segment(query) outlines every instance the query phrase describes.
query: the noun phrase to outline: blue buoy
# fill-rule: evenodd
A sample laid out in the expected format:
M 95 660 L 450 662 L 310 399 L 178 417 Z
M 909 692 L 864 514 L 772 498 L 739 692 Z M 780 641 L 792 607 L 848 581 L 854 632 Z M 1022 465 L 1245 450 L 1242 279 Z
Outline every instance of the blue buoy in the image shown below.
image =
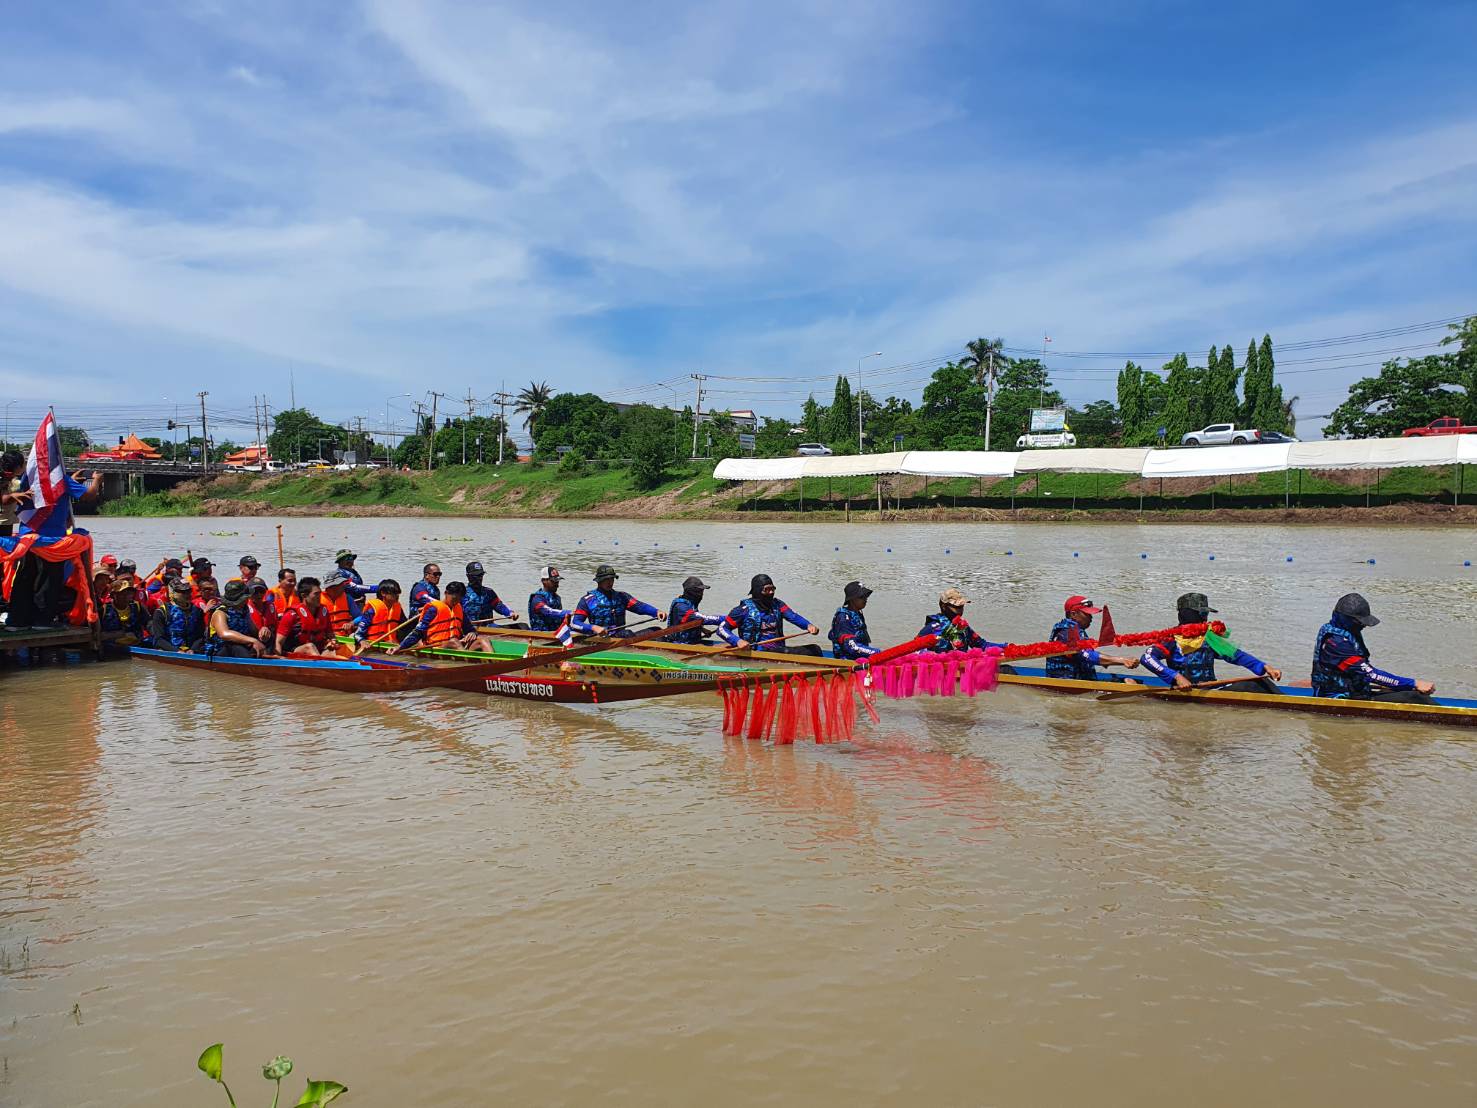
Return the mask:
M 1465 560 L 1462 565 L 1469 568 L 1471 565 L 1471 560 Z
M 946 555 L 951 553 L 951 549 L 946 547 L 945 552 Z
M 1291 564 L 1294 560 L 1293 556 L 1286 556 L 1286 562 Z
M 581 545 L 583 544 L 583 540 L 577 540 L 577 544 Z
M 619 545 L 619 540 L 613 540 L 613 544 L 615 545 Z
M 781 546 L 783 550 L 788 550 L 788 545 L 786 544 Z
M 543 539 L 542 542 L 543 544 L 547 544 L 548 542 L 548 540 L 547 539 Z
M 1005 552 L 1006 556 L 1013 556 L 1013 550 L 1008 550 Z
M 892 552 L 892 548 L 888 547 L 890 548 L 886 548 L 886 553 L 890 553 Z
M 1140 557 L 1142 561 L 1147 559 L 1147 553 L 1141 553 Z
M 1208 560 L 1213 561 L 1217 558 L 1214 554 L 1212 554 L 1208 556 Z
M 839 551 L 839 544 L 838 546 L 834 546 L 833 549 L 835 551 Z
M 1075 558 L 1079 558 L 1080 556 L 1079 552 L 1073 552 L 1073 557 Z
M 739 544 L 738 549 L 744 549 L 744 544 Z
M 1372 565 L 1376 565 L 1376 559 L 1371 558 L 1367 560 L 1367 564 Z

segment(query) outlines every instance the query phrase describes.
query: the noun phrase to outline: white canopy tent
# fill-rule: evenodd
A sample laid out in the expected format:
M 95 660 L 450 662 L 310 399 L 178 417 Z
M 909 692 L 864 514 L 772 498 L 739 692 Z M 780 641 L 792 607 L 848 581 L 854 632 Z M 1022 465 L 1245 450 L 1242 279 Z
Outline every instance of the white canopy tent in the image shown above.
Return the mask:
M 1237 475 L 1284 471 L 1288 468 L 1289 444 L 1231 445 L 1213 448 L 1149 451 L 1143 462 L 1141 475 L 1146 478 L 1171 478 Z
M 1233 445 L 1190 449 L 1107 448 L 1058 449 L 1016 452 L 990 451 L 916 451 L 854 456 L 797 457 L 773 459 L 729 458 L 717 463 L 713 475 L 719 480 L 747 481 L 795 480 L 804 477 L 877 476 L 895 474 L 935 477 L 1003 477 L 1040 472 L 1111 473 L 1160 478 L 1242 475 L 1298 469 L 1383 469 L 1477 463 L 1477 435 Z
M 1070 448 L 1022 452 L 1017 455 L 1016 473 L 1036 472 L 1107 473 L 1141 475 L 1145 460 L 1150 451 L 1146 448 Z
M 906 453 L 899 472 L 907 475 L 947 477 L 996 478 L 1014 476 L 1018 456 L 1017 452 L 991 451 L 911 451 Z

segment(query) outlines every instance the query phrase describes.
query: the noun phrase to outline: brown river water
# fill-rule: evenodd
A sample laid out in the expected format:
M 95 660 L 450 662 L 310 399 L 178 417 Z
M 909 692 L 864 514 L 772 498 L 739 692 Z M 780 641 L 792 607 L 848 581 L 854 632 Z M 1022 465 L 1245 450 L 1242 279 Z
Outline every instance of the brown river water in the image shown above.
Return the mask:
M 305 1075 L 347 1082 L 347 1105 L 497 1104 L 1474 1105 L 1477 1092 L 1477 732 L 1153 703 L 1107 703 L 1007 689 L 976 699 L 885 700 L 851 745 L 775 747 L 722 738 L 717 700 L 681 698 L 598 710 L 537 705 L 441 691 L 363 698 L 115 661 L 0 674 L 0 1106 L 224 1104 L 193 1064 L 203 1046 L 225 1041 L 227 1078 L 242 1106 L 268 1103 L 259 1065 L 279 1052 L 296 1058 L 292 1103 Z M 1341 592 L 1363 590 L 1385 622 L 1368 634 L 1377 664 L 1437 680 L 1440 693 L 1477 697 L 1470 614 L 1477 601 L 1477 542 L 1470 532 L 1129 525 L 753 525 L 625 521 L 288 520 L 288 564 L 322 575 L 339 545 L 356 546 L 364 575 L 412 581 L 433 557 L 453 579 L 473 557 L 519 611 L 546 561 L 562 567 L 572 601 L 598 561 L 615 561 L 627 589 L 664 607 L 690 572 L 713 584 L 711 609 L 731 607 L 760 569 L 774 575 L 782 598 L 824 627 L 852 577 L 876 589 L 867 615 L 879 643 L 910 637 L 945 584 L 967 591 L 973 623 L 993 639 L 1042 640 L 1071 592 L 1110 602 L 1120 632 L 1167 626 L 1180 591 L 1206 590 L 1240 646 L 1305 678 L 1314 633 Z M 245 551 L 276 567 L 275 537 L 267 520 L 92 520 L 99 547 L 145 563 L 188 546 L 230 568 Z

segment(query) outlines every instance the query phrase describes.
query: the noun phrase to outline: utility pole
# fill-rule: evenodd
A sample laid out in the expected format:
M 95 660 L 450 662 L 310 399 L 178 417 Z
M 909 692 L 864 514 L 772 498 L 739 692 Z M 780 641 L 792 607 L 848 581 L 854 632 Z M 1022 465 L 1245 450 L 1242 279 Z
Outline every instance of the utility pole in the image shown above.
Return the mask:
M 863 412 L 862 393 L 862 365 L 865 360 L 874 357 L 881 357 L 881 351 L 858 357 L 856 398 L 858 431 L 858 454 L 864 453 Z
M 702 403 L 704 391 L 704 386 L 707 376 L 699 374 L 690 375 L 697 383 L 697 397 L 694 415 L 692 449 L 692 459 L 696 461 L 699 426 L 701 421 Z
M 991 348 L 988 357 L 988 371 L 986 388 L 987 398 L 987 403 L 984 434 L 984 447 L 986 451 L 990 451 L 991 425 L 994 389 L 995 384 L 994 352 Z
M 504 461 L 504 441 L 507 436 L 506 407 L 508 403 L 517 398 L 505 391 L 505 382 L 502 382 L 498 392 L 488 399 L 490 403 L 496 403 L 499 408 L 499 415 L 498 454 L 497 463 L 500 467 Z
M 466 440 L 467 426 L 474 417 L 475 400 L 472 395 L 469 387 L 465 399 L 467 407 L 467 415 L 462 428 L 462 465 L 465 466 L 467 462 L 466 450 L 467 438 Z
M 450 397 L 435 391 L 431 392 L 433 400 L 428 439 L 427 468 L 428 473 L 434 469 L 434 457 L 435 437 L 437 432 L 438 408 L 439 399 Z
M 265 439 L 270 439 L 271 429 L 268 397 L 263 393 L 262 400 L 262 428 Z M 268 468 L 268 449 L 265 440 L 259 437 L 259 445 L 263 448 L 258 452 L 262 471 L 266 472 Z
M 260 397 L 254 395 L 253 400 L 253 405 L 255 429 L 255 445 L 258 451 L 258 457 L 259 467 L 261 466 L 262 444 L 262 425 L 260 405 Z
M 202 462 L 204 470 L 208 474 L 210 467 L 210 459 L 209 440 L 207 428 L 206 405 L 205 400 L 209 391 L 201 391 L 197 393 L 201 407 L 202 443 Z

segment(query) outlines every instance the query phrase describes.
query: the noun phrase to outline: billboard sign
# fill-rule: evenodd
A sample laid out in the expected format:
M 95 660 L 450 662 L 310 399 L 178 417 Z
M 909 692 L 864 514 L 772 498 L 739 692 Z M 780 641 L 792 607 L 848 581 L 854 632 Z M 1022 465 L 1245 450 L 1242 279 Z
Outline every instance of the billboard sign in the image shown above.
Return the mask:
M 1034 409 L 1030 410 L 1030 422 L 1029 429 L 1031 434 L 1048 434 L 1064 432 L 1067 428 L 1067 413 L 1064 407 Z

